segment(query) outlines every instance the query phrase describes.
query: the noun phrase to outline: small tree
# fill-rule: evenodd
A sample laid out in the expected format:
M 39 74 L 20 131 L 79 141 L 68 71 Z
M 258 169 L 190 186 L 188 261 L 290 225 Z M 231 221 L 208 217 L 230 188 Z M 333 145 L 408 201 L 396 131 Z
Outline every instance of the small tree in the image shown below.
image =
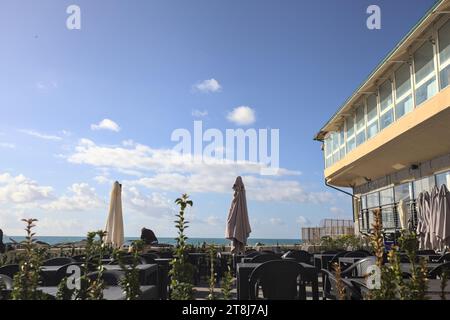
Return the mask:
M 25 244 L 25 253 L 19 264 L 19 272 L 14 276 L 13 281 L 12 300 L 37 300 L 44 299 L 45 295 L 38 288 L 40 281 L 40 270 L 42 263 L 44 252 L 35 247 L 34 240 L 35 233 L 31 231 L 35 226 L 36 219 L 23 219 L 21 220 L 27 224 L 25 230 L 27 234 Z
M 139 253 L 142 249 L 144 244 L 142 240 L 137 240 L 132 243 L 132 263 L 127 265 L 123 258 L 124 254 L 118 250 L 115 251 L 114 256 L 118 261 L 121 269 L 124 273 L 124 277 L 120 280 L 119 284 L 122 288 L 126 296 L 126 300 L 137 300 L 142 293 L 140 289 L 139 271 L 137 267 L 139 265 L 140 261 Z
M 174 258 L 171 262 L 171 270 L 169 274 L 171 275 L 171 298 L 174 300 L 191 300 L 194 296 L 193 282 L 194 266 L 187 261 L 187 249 L 186 240 L 188 239 L 184 232 L 187 227 L 188 229 L 188 221 L 185 220 L 185 210 L 188 206 L 192 206 L 193 202 L 189 198 L 188 194 L 183 194 L 181 198 L 177 198 L 175 202 L 180 208 L 179 212 L 176 216 L 175 226 L 178 230 L 178 235 L 176 239 L 177 243 L 174 253 Z
M 214 291 L 216 282 L 216 275 L 214 265 L 215 267 L 215 257 L 217 253 L 214 245 L 210 245 L 208 249 L 209 253 L 210 274 L 209 281 L 209 293 L 207 299 L 210 300 L 215 300 L 216 296 Z

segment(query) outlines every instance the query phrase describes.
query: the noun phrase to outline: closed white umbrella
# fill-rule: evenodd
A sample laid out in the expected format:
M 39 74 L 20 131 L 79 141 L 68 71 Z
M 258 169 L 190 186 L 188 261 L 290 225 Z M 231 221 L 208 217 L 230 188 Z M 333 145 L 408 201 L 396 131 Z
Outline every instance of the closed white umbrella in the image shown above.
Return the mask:
M 424 229 L 425 237 L 424 241 L 425 241 L 424 245 L 425 249 L 432 249 L 431 238 L 431 207 L 430 203 L 431 203 L 430 199 L 431 197 L 429 192 L 425 190 L 424 195 L 423 203 L 424 223 Z
M 436 234 L 440 240 L 441 250 L 444 245 L 450 245 L 450 193 L 447 188 L 445 184 L 441 186 L 439 193 L 439 206 L 437 212 L 438 213 Z
M 238 176 L 233 187 L 234 191 L 234 195 L 228 215 L 225 236 L 228 239 L 232 241 L 232 253 L 241 253 L 245 252 L 245 247 L 251 231 L 248 215 L 245 188 L 241 177 Z
M 430 234 L 431 248 L 436 250 L 439 246 L 439 240 L 437 236 L 437 232 L 438 226 L 437 228 L 439 217 L 439 211 L 438 213 L 439 207 L 439 190 L 436 185 L 434 186 L 431 192 L 430 197 Z
M 425 246 L 425 223 L 424 202 L 424 194 L 425 193 L 421 192 L 418 197 L 417 202 L 417 223 L 416 232 L 419 237 L 419 248 L 424 250 Z
M 110 205 L 109 210 L 109 214 L 107 220 L 105 229 L 107 233 L 105 242 L 111 244 L 115 247 L 120 247 L 124 242 L 124 235 L 123 218 L 122 211 L 121 188 L 123 186 L 116 181 L 113 186 L 111 193 Z

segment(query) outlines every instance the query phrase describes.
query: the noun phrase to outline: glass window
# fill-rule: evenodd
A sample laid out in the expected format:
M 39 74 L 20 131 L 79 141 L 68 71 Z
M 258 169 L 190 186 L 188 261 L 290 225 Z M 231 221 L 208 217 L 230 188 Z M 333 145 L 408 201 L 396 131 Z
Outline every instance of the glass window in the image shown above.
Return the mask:
M 385 128 L 391 124 L 393 122 L 394 118 L 393 114 L 393 110 L 392 109 L 388 111 L 381 115 L 380 120 L 380 130 L 384 129 Z
M 380 201 L 381 205 L 389 205 L 394 203 L 394 192 L 393 188 L 390 188 L 380 191 Z
M 411 91 L 410 68 L 408 64 L 403 64 L 395 73 L 396 97 L 395 118 L 398 119 L 413 110 L 413 103 Z
M 345 135 L 344 128 L 341 128 L 340 131 L 340 143 L 341 147 L 343 144 L 345 147 Z
M 365 119 L 364 106 L 362 105 L 356 109 L 356 130 L 358 131 L 364 128 L 365 128 Z
M 325 140 L 325 155 L 328 156 L 331 154 L 331 135 L 329 135 Z
M 367 99 L 367 137 L 368 139 L 374 136 L 378 133 L 378 120 L 377 101 L 377 97 L 374 95 L 370 95 Z
M 347 133 L 347 139 L 354 134 L 354 121 L 353 117 L 348 117 L 346 121 Z
M 440 67 L 440 71 L 441 89 L 442 89 L 448 86 L 450 82 L 450 19 L 445 25 L 440 28 L 438 32 L 439 36 L 439 49 Z
M 412 192 L 411 187 L 411 183 L 403 183 L 405 184 L 398 185 L 394 187 L 395 199 L 396 202 L 399 202 L 400 200 L 407 201 L 411 199 Z
M 356 146 L 355 143 L 355 139 L 354 137 L 350 139 L 347 142 L 347 152 L 348 152 L 352 151 Z
M 339 150 L 339 134 L 335 132 L 332 134 L 333 146 L 333 152 L 335 152 L 335 151 Z
M 432 189 L 435 184 L 435 177 L 433 176 L 429 177 L 414 181 L 414 195 L 416 199 L 417 199 L 420 193 L 426 191 L 431 192 Z
M 364 194 L 361 198 L 361 203 L 362 209 L 367 209 L 367 200 L 365 195 Z
M 364 130 L 360 132 L 356 135 L 356 146 L 358 146 L 363 143 L 365 142 L 365 132 Z
M 367 195 L 367 207 L 370 208 L 379 207 L 379 194 L 380 193 L 376 192 Z
M 391 82 L 388 80 L 381 85 L 379 89 L 380 91 L 380 111 L 382 112 L 387 109 L 391 107 L 393 101 L 392 98 L 392 87 Z
M 433 45 L 428 41 L 418 49 L 414 54 L 415 77 L 416 89 L 416 104 L 418 105 L 432 97 L 437 91 L 436 84 L 435 73 L 435 68 L 433 54 Z
M 340 148 L 340 157 L 341 159 L 345 157 L 346 154 L 345 145 L 344 146 Z
M 446 172 L 439 174 L 436 175 L 436 182 L 438 187 L 442 186 L 444 184 L 448 187 L 450 187 L 450 171 L 449 171 L 447 172 Z

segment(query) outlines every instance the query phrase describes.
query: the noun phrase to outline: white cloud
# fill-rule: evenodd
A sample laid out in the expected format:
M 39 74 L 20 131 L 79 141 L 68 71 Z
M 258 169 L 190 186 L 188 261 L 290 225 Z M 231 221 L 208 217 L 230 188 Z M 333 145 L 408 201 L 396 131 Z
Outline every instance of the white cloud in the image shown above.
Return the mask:
M 197 117 L 204 117 L 208 115 L 208 111 L 206 110 L 202 110 L 194 109 L 192 112 L 192 116 Z
M 0 142 L 0 148 L 16 149 L 14 148 L 16 147 L 15 144 L 6 142 Z
M 35 83 L 35 87 L 39 90 L 42 91 L 46 91 L 51 89 L 55 89 L 58 88 L 58 84 L 57 82 L 53 80 L 54 81 L 39 81 Z
M 269 220 L 272 225 L 284 225 L 284 221 L 283 221 L 279 218 L 270 218 Z
M 30 179 L 21 174 L 13 177 L 10 173 L 4 173 L 0 175 L 0 202 L 7 203 L 21 204 L 26 203 L 40 201 L 50 199 L 52 195 L 53 188 L 48 186 L 40 186 L 37 182 Z
M 334 206 L 330 208 L 330 212 L 336 216 L 338 217 L 345 216 L 346 211 L 342 209 L 343 208 L 335 207 Z
M 52 135 L 41 133 L 37 131 L 31 130 L 21 129 L 23 130 L 19 130 L 19 132 L 32 136 L 38 138 L 46 140 L 58 141 L 62 140 L 62 137 L 56 135 Z
M 135 186 L 131 186 L 123 185 L 122 196 L 124 211 L 126 207 L 127 208 L 141 213 L 146 216 L 152 216 L 159 217 L 167 215 L 174 210 L 174 206 L 172 201 L 167 198 L 164 194 L 156 192 L 151 193 L 150 195 L 146 195 L 140 192 Z
M 235 123 L 237 125 L 248 125 L 253 124 L 256 120 L 255 110 L 247 106 L 239 106 L 234 109 L 227 115 L 227 119 L 231 122 Z
M 110 119 L 103 119 L 97 124 L 91 124 L 91 130 L 108 130 L 116 132 L 119 132 L 121 129 L 119 125 L 117 123 Z
M 307 218 L 303 216 L 299 216 L 296 221 L 296 222 L 302 226 L 306 226 L 311 224 L 310 220 Z
M 217 92 L 221 91 L 222 87 L 219 82 L 216 79 L 212 78 L 211 79 L 205 80 L 195 85 L 194 86 L 195 89 L 201 92 L 207 93 L 208 92 Z
M 104 176 L 96 176 L 92 179 L 95 181 L 99 184 L 103 184 L 112 183 L 113 181 L 108 178 Z
M 185 156 L 171 150 L 153 149 L 145 145 L 135 144 L 129 148 L 114 146 L 98 146 L 93 141 L 86 139 L 81 139 L 74 153 L 66 157 L 69 162 L 77 164 L 87 164 L 104 170 L 106 168 L 129 174 L 140 173 L 144 176 L 135 180 L 125 180 L 124 184 L 144 187 L 151 190 L 158 190 L 170 192 L 207 193 L 215 193 L 228 194 L 232 192 L 231 188 L 237 175 L 242 175 L 247 189 L 247 195 L 249 199 L 259 201 L 281 201 L 301 203 L 309 202 L 314 203 L 321 203 L 333 201 L 332 195 L 327 192 L 314 192 L 304 189 L 297 180 L 285 179 L 279 179 L 283 176 L 296 176 L 300 173 L 281 168 L 278 176 L 270 177 L 260 177 L 261 164 L 245 161 L 237 162 L 211 159 L 207 162 L 195 161 L 189 156 Z M 104 181 L 101 177 L 97 182 Z
M 55 200 L 40 206 L 44 209 L 54 211 L 85 211 L 95 209 L 104 206 L 106 209 L 106 203 L 96 194 L 95 189 L 91 187 L 86 183 L 74 183 L 68 189 L 68 194 L 63 195 Z

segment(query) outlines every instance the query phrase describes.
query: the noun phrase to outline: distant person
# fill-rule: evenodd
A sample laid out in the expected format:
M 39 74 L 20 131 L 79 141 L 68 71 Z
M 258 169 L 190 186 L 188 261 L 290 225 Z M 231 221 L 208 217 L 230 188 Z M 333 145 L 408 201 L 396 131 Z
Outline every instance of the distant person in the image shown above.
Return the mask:
M 5 253 L 5 244 L 3 242 L 3 232 L 0 228 L 0 253 Z
M 143 240 L 146 245 L 153 245 L 158 244 L 158 240 L 155 235 L 153 231 L 144 227 L 141 231 L 141 240 Z

